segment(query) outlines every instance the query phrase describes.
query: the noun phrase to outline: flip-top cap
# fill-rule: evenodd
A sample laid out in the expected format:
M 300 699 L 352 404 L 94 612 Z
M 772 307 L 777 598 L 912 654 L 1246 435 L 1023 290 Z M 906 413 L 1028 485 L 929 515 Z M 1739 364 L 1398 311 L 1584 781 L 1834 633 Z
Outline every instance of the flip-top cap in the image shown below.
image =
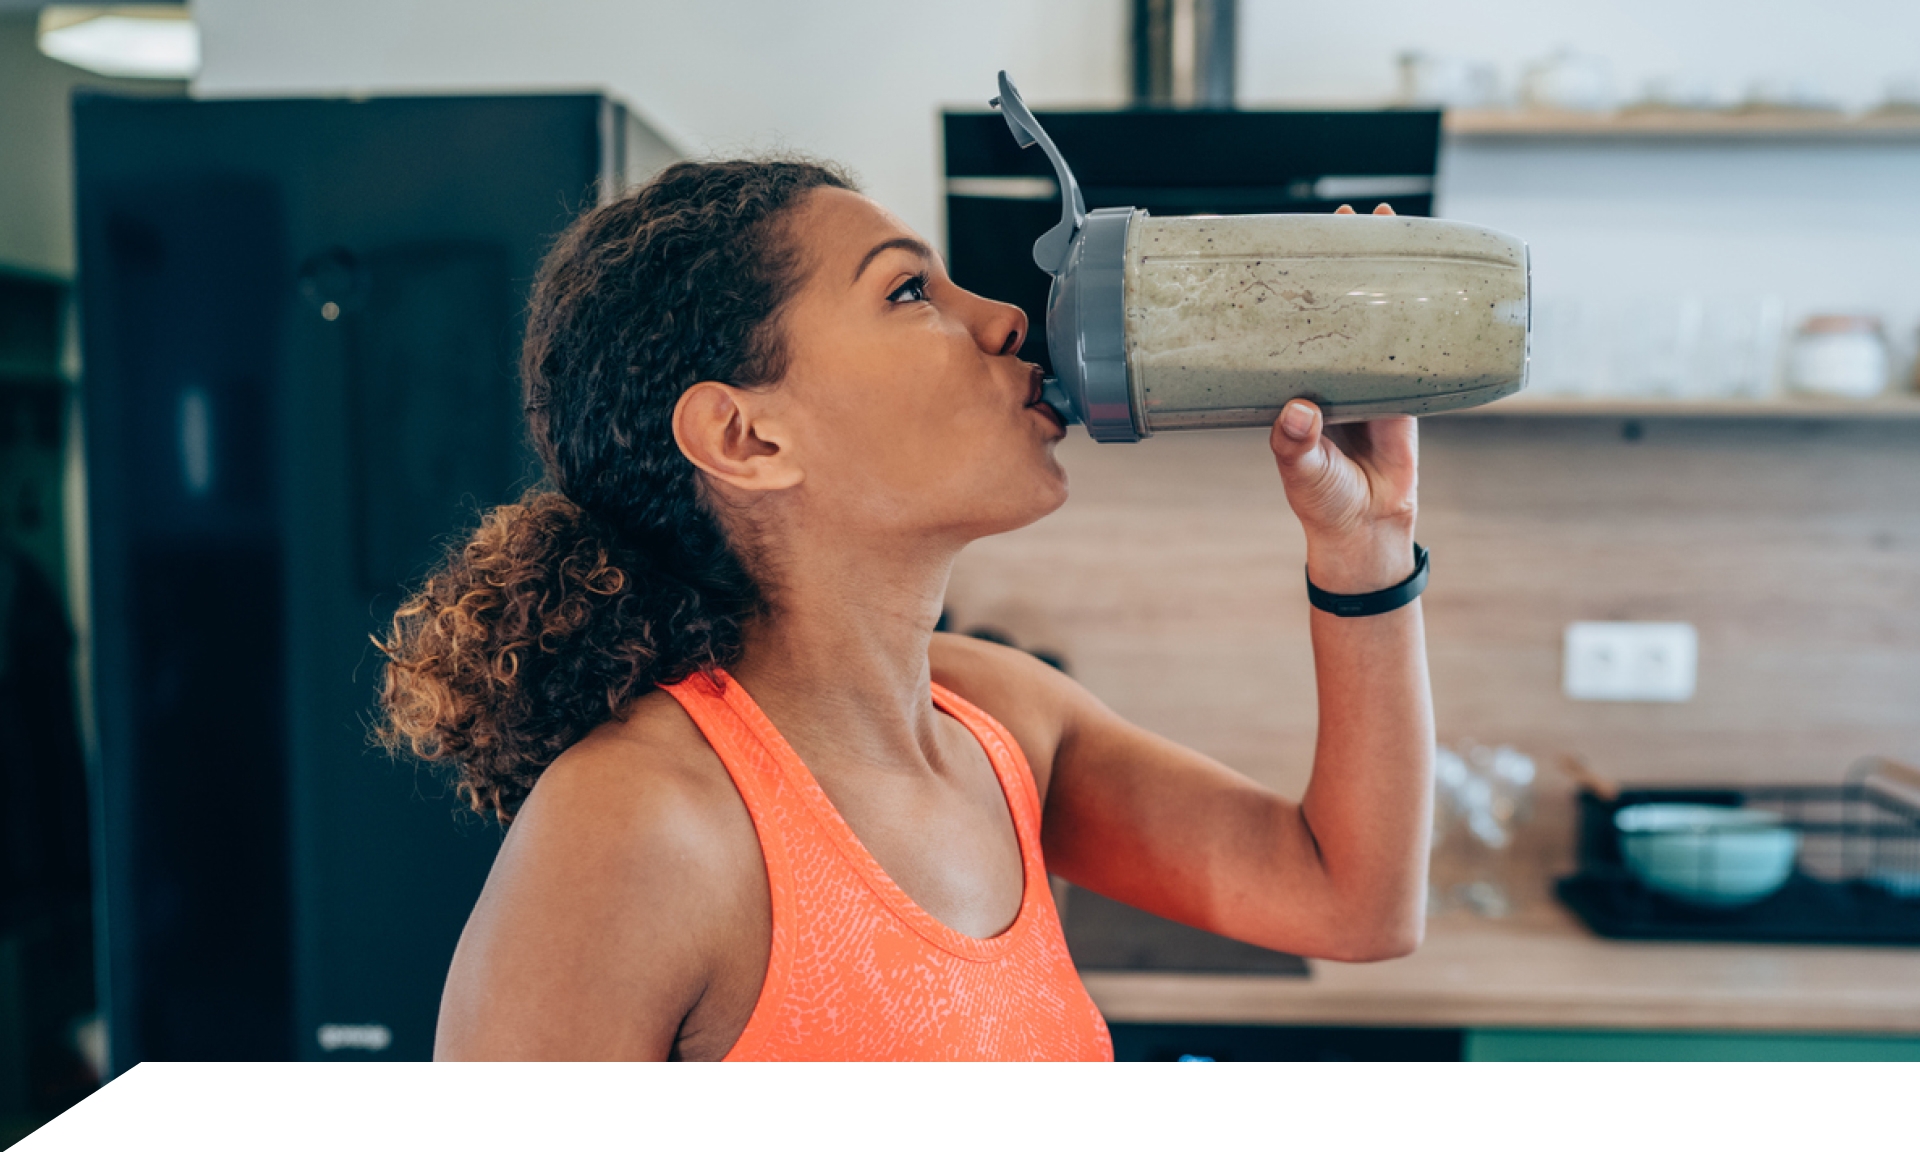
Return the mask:
M 1124 276 L 1127 233 L 1136 208 L 1105 208 L 1088 213 L 1077 181 L 1060 152 L 1022 100 L 1004 70 L 998 74 L 1000 96 L 990 103 L 1000 111 L 1021 148 L 1038 144 L 1054 168 L 1062 199 L 1062 220 L 1035 241 L 1033 255 L 1036 265 L 1053 277 L 1045 319 L 1048 345 L 1057 376 L 1047 379 L 1043 397 L 1069 423 L 1083 423 L 1096 441 L 1136 441 L 1142 437 L 1134 414 L 1126 354 Z

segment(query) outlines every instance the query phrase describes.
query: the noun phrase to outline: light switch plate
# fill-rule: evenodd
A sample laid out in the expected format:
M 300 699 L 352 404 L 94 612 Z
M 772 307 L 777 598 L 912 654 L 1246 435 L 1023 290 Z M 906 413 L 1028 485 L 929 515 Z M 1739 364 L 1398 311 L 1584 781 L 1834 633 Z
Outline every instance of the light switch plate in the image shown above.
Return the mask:
M 1692 698 L 1696 685 L 1698 642 L 1696 629 L 1691 624 L 1674 622 L 1575 622 L 1566 627 L 1563 666 L 1563 692 L 1571 700 L 1681 702 Z

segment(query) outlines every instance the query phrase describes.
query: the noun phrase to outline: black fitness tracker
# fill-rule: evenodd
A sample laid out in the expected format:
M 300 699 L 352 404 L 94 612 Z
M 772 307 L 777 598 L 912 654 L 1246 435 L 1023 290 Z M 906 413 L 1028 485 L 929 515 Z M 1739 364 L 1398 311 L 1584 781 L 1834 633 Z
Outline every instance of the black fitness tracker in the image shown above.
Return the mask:
M 1330 593 L 1314 585 L 1309 577 L 1307 582 L 1308 598 L 1313 607 L 1339 617 L 1350 618 L 1378 615 L 1394 611 L 1410 603 L 1422 593 L 1428 583 L 1429 557 L 1427 550 L 1416 542 L 1413 546 L 1415 564 L 1413 574 L 1397 585 L 1374 592 L 1352 595 Z

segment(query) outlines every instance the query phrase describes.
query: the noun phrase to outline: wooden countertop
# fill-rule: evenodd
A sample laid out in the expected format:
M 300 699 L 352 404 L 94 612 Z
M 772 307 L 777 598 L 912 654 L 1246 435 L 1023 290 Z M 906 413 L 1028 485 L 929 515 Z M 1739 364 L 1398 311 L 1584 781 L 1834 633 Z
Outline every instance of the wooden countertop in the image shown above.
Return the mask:
M 1920 949 L 1625 942 L 1597 938 L 1557 904 L 1541 902 L 1514 919 L 1488 922 L 1461 912 L 1432 920 L 1423 946 L 1412 956 L 1373 965 L 1313 961 L 1311 978 L 1084 972 L 1086 987 L 1110 1021 L 1460 1027 L 1513 1027 L 1920 1034 Z
M 1595 935 L 1554 896 L 1553 880 L 1574 870 L 1574 809 L 1568 783 L 1556 774 L 1540 780 L 1537 810 L 1501 860 L 1436 851 L 1432 875 L 1436 887 L 1449 891 L 1475 876 L 1497 880 L 1511 903 L 1511 915 L 1491 920 L 1456 905 L 1429 919 L 1424 943 L 1412 956 L 1370 965 L 1311 960 L 1308 978 L 1097 971 L 1082 973 L 1087 989 L 1110 1021 L 1383 1026 L 1454 1028 L 1624 1029 L 1649 1031 L 1920 1035 L 1920 947 L 1863 947 L 1609 940 Z
M 1091 972 L 1082 976 L 1105 1017 L 1118 1023 L 1294 1023 L 1444 1027 L 1609 1027 L 1690 1031 L 1815 1031 L 1819 1033 L 1920 1033 L 1920 948 L 1854 948 L 1636 943 L 1599 939 L 1558 906 L 1537 906 L 1519 920 L 1489 922 L 1460 914 L 1429 922 L 1426 943 L 1410 956 L 1377 964 L 1339 964 L 1315 959 L 1310 979 L 1241 975 Z

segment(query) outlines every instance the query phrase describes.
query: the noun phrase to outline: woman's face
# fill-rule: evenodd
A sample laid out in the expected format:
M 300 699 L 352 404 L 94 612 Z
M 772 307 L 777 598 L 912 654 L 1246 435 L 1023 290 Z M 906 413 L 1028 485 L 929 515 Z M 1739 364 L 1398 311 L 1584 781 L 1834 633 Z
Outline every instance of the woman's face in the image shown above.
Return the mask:
M 932 536 L 960 542 L 1020 527 L 1056 509 L 1065 500 L 1068 482 L 1053 452 L 1065 429 L 1051 408 L 1038 403 L 1040 373 L 1017 356 L 1028 330 L 1022 310 L 966 292 L 949 279 L 939 256 L 898 219 L 864 196 L 837 188 L 811 191 L 787 222 L 805 277 L 779 318 L 790 361 L 782 384 L 758 397 L 788 430 L 786 446 L 804 478 L 790 494 L 804 504 L 806 526 L 917 541 Z

